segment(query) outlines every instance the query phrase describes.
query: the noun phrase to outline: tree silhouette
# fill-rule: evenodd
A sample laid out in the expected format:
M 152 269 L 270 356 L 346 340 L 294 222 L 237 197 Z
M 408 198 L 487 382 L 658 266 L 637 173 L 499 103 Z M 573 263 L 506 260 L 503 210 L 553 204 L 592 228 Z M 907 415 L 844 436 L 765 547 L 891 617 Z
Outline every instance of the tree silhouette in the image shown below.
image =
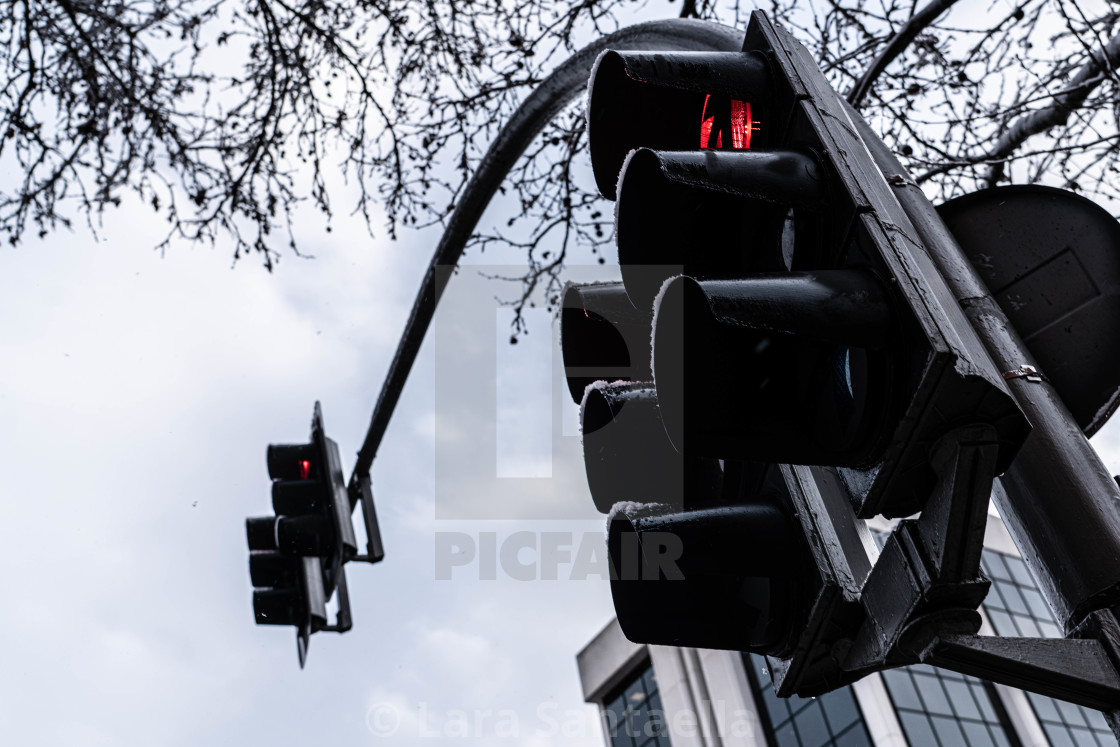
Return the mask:
M 0 96 L 0 160 L 9 176 L 0 188 L 0 227 L 10 243 L 83 220 L 93 227 L 100 212 L 134 194 L 169 222 L 165 244 L 182 241 L 232 242 L 235 258 L 256 254 L 269 269 L 285 251 L 298 251 L 291 228 L 297 206 L 308 201 L 323 213 L 328 229 L 335 206 L 328 186 L 336 173 L 358 186 L 356 202 L 342 209 L 361 211 L 372 231 L 394 236 L 401 227 L 441 224 L 453 208 L 463 185 L 507 116 L 547 74 L 587 40 L 657 14 L 705 18 L 744 28 L 749 7 L 703 0 L 636 2 L 613 0 L 452 3 L 445 0 L 177 0 L 12 0 L 0 15 L 4 75 Z M 807 7 L 795 0 L 773 0 L 765 10 L 806 44 L 838 90 L 844 90 L 934 198 L 945 198 L 1002 182 L 1042 182 L 1073 189 L 1105 201 L 1116 199 L 1120 101 L 1116 67 L 1120 59 L 1119 8 L 1102 1 L 1035 0 L 986 6 L 935 0 L 924 6 L 894 1 L 836 0 Z M 584 124 L 581 102 L 566 110 L 528 150 L 504 185 L 520 209 L 507 225 L 474 237 L 478 249 L 497 243 L 519 247 L 529 262 L 518 309 L 542 291 L 547 304 L 570 247 L 581 243 L 597 253 L 613 240 L 612 210 L 587 185 Z

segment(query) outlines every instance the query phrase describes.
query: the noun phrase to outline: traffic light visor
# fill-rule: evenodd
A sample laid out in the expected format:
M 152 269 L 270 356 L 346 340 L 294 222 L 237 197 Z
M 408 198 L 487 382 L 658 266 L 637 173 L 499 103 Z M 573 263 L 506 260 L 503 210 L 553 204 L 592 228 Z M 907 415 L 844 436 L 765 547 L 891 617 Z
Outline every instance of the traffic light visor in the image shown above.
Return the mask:
M 588 109 L 590 150 L 594 175 L 600 192 L 609 199 L 615 199 L 616 182 L 627 153 L 639 146 L 663 150 L 742 149 L 758 146 L 764 133 L 763 113 L 769 101 L 769 69 L 763 57 L 741 52 L 675 52 L 669 53 L 605 51 L 598 59 L 590 76 Z
M 609 521 L 608 549 L 612 572 L 611 591 L 620 626 L 629 640 L 642 643 L 779 653 L 791 639 L 802 611 L 797 608 L 795 586 L 799 571 L 794 519 L 773 501 L 763 499 L 756 503 L 686 512 L 661 512 L 655 507 L 619 508 Z

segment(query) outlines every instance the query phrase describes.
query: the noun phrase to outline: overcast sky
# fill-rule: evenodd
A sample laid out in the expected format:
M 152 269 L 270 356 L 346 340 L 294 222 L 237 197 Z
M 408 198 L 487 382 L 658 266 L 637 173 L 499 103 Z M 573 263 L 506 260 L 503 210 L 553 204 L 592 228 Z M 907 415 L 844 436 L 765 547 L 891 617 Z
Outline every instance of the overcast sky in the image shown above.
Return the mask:
M 0 446 L 6 468 L 0 490 L 0 637 L 7 646 L 0 668 L 0 731 L 12 745 L 352 745 L 425 743 L 438 734 L 467 743 L 601 745 L 595 707 L 583 704 L 574 655 L 613 615 L 607 583 L 594 574 L 583 543 L 598 541 L 603 528 L 584 485 L 573 406 L 560 387 L 552 323 L 537 315 L 522 345 L 504 347 L 504 319 L 492 299 L 505 290 L 465 269 L 450 285 L 454 293 L 428 336 L 373 469 L 373 483 L 387 557 L 379 566 L 349 565 L 355 628 L 347 635 L 314 635 L 306 670 L 297 667 L 293 629 L 254 625 L 243 518 L 271 513 L 264 449 L 268 443 L 306 440 L 313 401 L 321 400 L 328 434 L 338 442 L 348 473 L 437 234 L 405 232 L 397 243 L 368 236 L 359 224 L 338 219 L 329 235 L 314 215 L 301 225 L 301 244 L 315 259 L 285 256 L 271 275 L 252 257 L 231 268 L 231 248 L 175 246 L 162 257 L 150 249 L 162 238 L 162 224 L 148 208 L 127 205 L 107 215 L 96 240 L 85 230 L 62 232 L 0 252 Z M 525 580 L 485 565 L 488 532 L 496 548 L 526 540 L 551 543 L 557 581 L 540 562 Z M 1120 471 L 1120 431 L 1113 422 L 1095 439 L 1111 471 Z M 475 560 L 455 568 L 440 553 L 469 536 Z M 531 563 L 539 554 L 526 549 L 518 557 Z

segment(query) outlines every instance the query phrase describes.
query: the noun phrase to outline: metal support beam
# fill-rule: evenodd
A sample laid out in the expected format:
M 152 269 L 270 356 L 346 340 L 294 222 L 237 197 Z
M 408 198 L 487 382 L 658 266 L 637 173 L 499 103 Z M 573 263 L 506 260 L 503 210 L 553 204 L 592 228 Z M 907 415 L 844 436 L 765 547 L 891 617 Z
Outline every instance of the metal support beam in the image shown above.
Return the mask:
M 993 497 L 1004 523 L 1067 635 L 1094 636 L 1106 651 L 1111 651 L 1109 637 L 1088 623 L 1095 619 L 1117 628 L 1113 608 L 1120 600 L 1120 489 L 1045 376 L 1007 376 L 1011 391 L 1034 428 L 1006 473 L 999 478 Z M 1000 371 L 1012 374 L 1038 365 L 927 198 L 896 158 L 854 111 L 852 122 L 861 133 L 923 243 L 958 300 Z M 1070 669 L 1112 667 L 1114 676 L 1120 659 L 1097 656 L 1097 648 L 1079 641 L 1063 648 Z M 1120 692 L 1107 692 L 1099 703 L 1116 735 L 1120 736 Z M 999 662 L 1015 670 L 1011 655 L 1004 660 L 988 650 L 976 656 L 991 664 Z M 969 658 L 958 646 L 956 656 Z
M 994 497 L 1001 516 L 1066 633 L 1070 632 L 1092 611 L 1120 603 L 1120 489 L 1051 385 L 1042 377 L 1009 377 L 1009 388 L 1034 427 L 1009 470 L 998 479 L 1002 490 L 995 490 Z M 1018 371 L 1023 365 L 1037 366 L 1029 351 L 919 187 L 861 118 L 854 116 L 854 125 L 868 136 L 864 138 L 932 258 L 949 284 L 997 366 L 1004 372 Z
M 867 615 L 845 662 L 845 668 L 856 673 L 917 662 L 930 640 L 953 633 L 975 633 L 981 624 L 977 609 L 991 585 L 980 571 L 985 512 L 994 476 L 998 444 L 995 429 L 989 426 L 971 426 L 955 429 L 940 440 L 933 450 L 932 465 L 939 479 L 919 520 L 903 520 L 891 534 L 862 591 L 860 602 Z
M 938 637 L 921 656 L 921 660 L 928 664 L 1100 710 L 1111 710 L 1120 700 L 1120 679 L 1102 644 L 1096 640 L 1019 638 L 967 635 Z

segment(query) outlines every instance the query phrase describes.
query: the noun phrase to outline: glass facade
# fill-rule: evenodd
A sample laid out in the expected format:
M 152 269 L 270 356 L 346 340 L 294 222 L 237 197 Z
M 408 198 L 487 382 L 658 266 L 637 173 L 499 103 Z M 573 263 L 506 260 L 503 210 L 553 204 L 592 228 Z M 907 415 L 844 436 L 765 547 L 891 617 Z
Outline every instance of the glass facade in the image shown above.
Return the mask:
M 982 557 L 982 566 L 993 585 L 984 604 L 984 609 L 997 635 L 1009 637 L 1061 637 L 1061 632 L 1025 564 L 1020 558 L 986 549 Z M 1116 741 L 1102 714 L 1098 711 L 1028 692 L 1028 697 L 1052 747 L 1096 747 L 1100 745 L 1115 745 Z
M 821 696 L 812 698 L 779 698 L 775 695 L 764 658 L 756 655 L 745 655 L 744 659 L 756 700 L 764 705 L 761 715 L 766 733 L 775 747 L 871 747 L 872 743 L 851 687 L 844 687 Z
M 671 744 L 664 712 L 661 704 L 655 672 L 647 661 L 621 688 L 615 696 L 604 701 L 603 714 L 612 747 L 667 747 Z
M 989 684 L 975 678 L 923 665 L 916 665 L 900 669 L 888 670 L 882 673 L 887 690 L 911 747 L 952 747 L 957 744 L 972 747 L 1011 747 L 1019 745 Z
M 990 682 L 923 664 L 881 672 L 882 680 L 909 747 L 1022 747 L 996 687 Z M 818 697 L 781 699 L 775 695 L 764 657 L 744 653 L 742 657 L 768 747 L 872 747 L 872 740 L 852 687 L 846 687 Z M 996 635 L 1007 637 L 1062 637 L 1060 629 L 1024 562 L 1018 557 L 985 548 L 981 566 L 993 585 L 982 607 Z M 647 661 L 602 703 L 610 747 L 657 747 L 670 745 L 670 727 L 662 706 L 657 677 Z M 1028 701 L 1051 747 L 1101 747 L 1117 743 L 1101 712 L 1028 692 L 1025 699 L 1008 700 L 1007 708 L 1023 709 Z M 875 532 L 880 547 L 887 535 Z

